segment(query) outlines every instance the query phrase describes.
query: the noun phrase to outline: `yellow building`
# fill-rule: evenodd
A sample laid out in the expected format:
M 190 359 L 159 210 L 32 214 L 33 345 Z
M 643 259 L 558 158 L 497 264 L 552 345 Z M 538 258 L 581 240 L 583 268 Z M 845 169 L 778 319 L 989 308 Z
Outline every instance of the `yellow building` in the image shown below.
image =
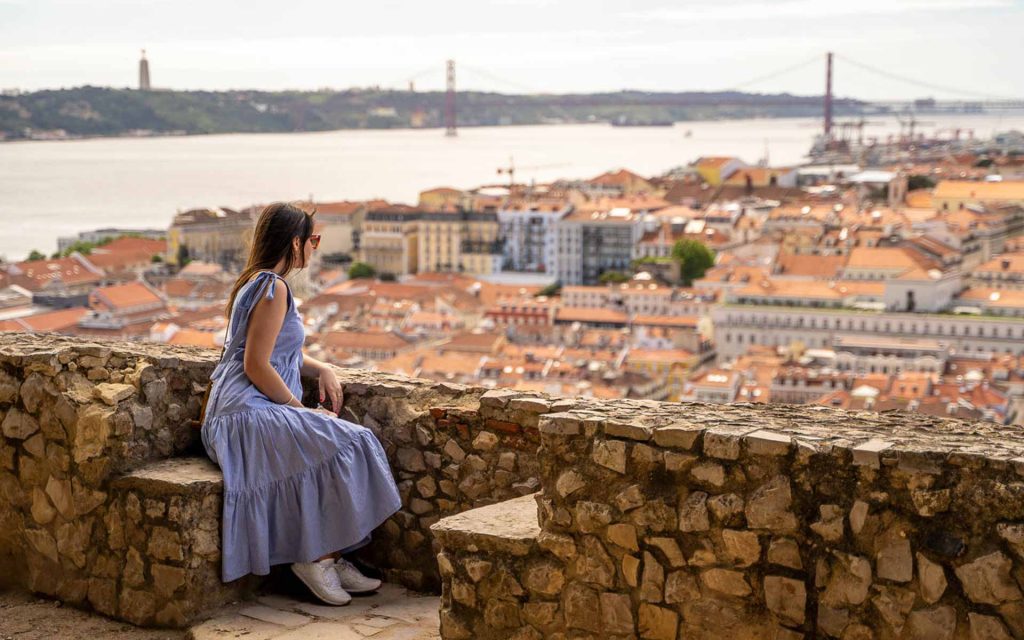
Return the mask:
M 988 206 L 993 205 L 1014 204 L 1024 206 L 1024 181 L 979 182 L 977 181 L 943 180 L 936 186 L 932 196 L 932 206 L 938 211 L 954 211 L 971 204 Z
M 254 229 L 257 210 L 253 207 L 242 211 L 236 211 L 224 208 L 196 209 L 177 214 L 168 230 L 167 239 L 167 262 L 178 266 L 180 257 L 219 264 L 228 270 L 239 271 L 246 261 Z
M 418 205 L 421 209 L 429 211 L 453 211 L 460 207 L 463 203 L 465 196 L 464 192 L 450 187 L 440 187 L 420 192 Z
M 341 254 L 354 257 L 357 251 L 364 218 L 370 205 L 385 206 L 383 202 L 372 203 L 344 201 L 337 202 L 317 203 L 311 205 L 304 203 L 304 209 L 311 211 L 315 208 L 316 212 L 314 217 L 316 233 L 322 235 L 318 251 L 323 256 Z
M 418 239 L 420 219 L 422 212 L 418 209 L 405 205 L 389 205 L 385 207 L 370 210 L 365 217 L 360 238 L 359 259 L 373 267 L 378 273 L 400 276 L 418 273 Z
M 496 213 L 464 211 L 450 212 L 423 212 L 420 221 L 418 259 L 419 272 L 461 272 L 484 275 L 500 270 L 502 249 L 499 239 L 499 227 Z
M 713 186 L 719 186 L 730 176 L 737 170 L 745 166 L 743 162 L 737 158 L 731 157 L 701 157 L 694 163 L 693 167 L 702 178 L 709 184 Z

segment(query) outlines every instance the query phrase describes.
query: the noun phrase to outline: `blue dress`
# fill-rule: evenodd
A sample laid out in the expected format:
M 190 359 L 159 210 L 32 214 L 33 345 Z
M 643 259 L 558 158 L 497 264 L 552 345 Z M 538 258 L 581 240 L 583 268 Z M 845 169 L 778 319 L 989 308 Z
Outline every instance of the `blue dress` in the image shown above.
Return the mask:
M 383 447 L 371 431 L 356 424 L 327 415 L 273 402 L 252 384 L 243 370 L 245 338 L 252 308 L 262 296 L 273 298 L 277 273 L 263 272 L 239 290 L 231 311 L 230 332 L 223 357 L 211 376 L 212 387 L 202 430 L 202 441 L 210 458 L 220 466 L 224 481 L 222 532 L 222 578 L 226 583 L 248 574 L 265 575 L 274 564 L 312 561 L 330 552 L 355 549 L 367 541 L 371 532 L 400 508 L 400 499 Z M 269 361 L 297 398 L 302 398 L 300 375 L 305 328 L 288 289 L 288 308 Z

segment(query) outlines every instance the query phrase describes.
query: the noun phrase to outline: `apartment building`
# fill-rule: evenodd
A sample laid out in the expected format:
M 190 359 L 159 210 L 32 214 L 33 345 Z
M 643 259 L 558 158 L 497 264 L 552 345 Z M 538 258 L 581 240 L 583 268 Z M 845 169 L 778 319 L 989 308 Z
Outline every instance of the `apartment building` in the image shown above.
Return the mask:
M 590 210 L 579 207 L 557 222 L 555 228 L 558 280 L 564 284 L 597 284 L 602 274 L 611 271 L 626 273 L 630 272 L 633 259 L 637 257 L 637 245 L 644 232 L 643 223 L 645 212 L 626 208 L 615 208 L 607 210 Z
M 422 212 L 419 221 L 418 246 L 418 272 L 462 272 L 480 275 L 492 274 L 501 270 L 503 249 L 497 213 L 492 212 L 460 210 L 451 210 Z
M 175 215 L 167 234 L 167 261 L 177 266 L 182 258 L 220 264 L 228 271 L 239 272 L 246 261 L 255 226 L 257 207 L 252 207 L 239 211 L 223 208 L 194 209 Z
M 360 260 L 372 266 L 378 273 L 396 276 L 402 276 L 416 273 L 419 267 L 419 226 L 423 212 L 417 208 L 397 204 L 371 210 L 365 216 L 359 251 Z
M 541 273 L 558 273 L 557 260 L 558 256 L 554 226 L 573 210 L 572 204 L 566 200 L 555 198 L 543 198 L 541 199 L 512 200 L 497 210 L 497 218 L 500 228 L 499 234 L 503 241 L 503 270 L 507 271 Z

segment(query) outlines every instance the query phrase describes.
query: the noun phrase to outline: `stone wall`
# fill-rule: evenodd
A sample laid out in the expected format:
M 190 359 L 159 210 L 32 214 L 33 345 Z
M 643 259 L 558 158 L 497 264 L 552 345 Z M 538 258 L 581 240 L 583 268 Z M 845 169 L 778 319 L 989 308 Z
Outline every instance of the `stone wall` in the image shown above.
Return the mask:
M 221 585 L 219 525 L 222 485 L 218 469 L 206 459 L 193 424 L 217 354 L 213 351 L 133 343 L 86 342 L 62 337 L 0 334 L 0 579 L 137 624 L 181 626 L 216 604 L 248 594 L 257 583 L 249 579 Z M 402 494 L 403 508 L 374 534 L 373 543 L 361 552 L 394 579 L 414 588 L 437 589 L 440 584 L 430 526 L 444 516 L 529 493 L 539 489 L 538 415 L 569 406 L 535 397 L 350 370 L 337 370 L 346 393 L 346 414 L 372 429 L 384 445 Z M 314 402 L 315 381 L 307 380 L 307 404 Z
M 0 333 L 0 567 L 6 581 L 135 623 L 182 624 L 187 610 L 235 596 L 238 589 L 222 587 L 210 555 L 196 563 L 192 548 L 179 534 L 142 517 L 178 518 L 182 527 L 195 511 L 194 505 L 169 504 L 159 495 L 130 497 L 116 484 L 121 477 L 154 461 L 180 455 L 193 446 L 196 433 L 188 422 L 197 415 L 215 354 L 189 349 L 117 343 L 90 343 L 58 337 Z
M 504 518 L 518 509 L 520 517 L 508 526 L 520 532 L 537 516 L 536 532 L 503 535 L 490 525 L 496 515 L 466 513 L 435 525 L 444 550 L 439 559 L 444 578 L 442 633 L 445 638 L 729 638 L 924 638 L 1024 638 L 1024 436 L 1014 429 L 895 413 L 850 413 L 817 407 L 673 405 L 628 401 L 594 403 L 579 401 L 574 410 L 544 415 L 540 421 L 542 484 L 536 510 L 508 505 Z

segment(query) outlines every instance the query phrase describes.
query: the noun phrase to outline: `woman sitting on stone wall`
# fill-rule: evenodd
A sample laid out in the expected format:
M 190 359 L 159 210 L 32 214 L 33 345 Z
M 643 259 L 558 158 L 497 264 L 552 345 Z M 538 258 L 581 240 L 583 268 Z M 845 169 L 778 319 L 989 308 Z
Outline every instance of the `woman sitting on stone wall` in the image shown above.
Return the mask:
M 307 265 L 320 237 L 313 234 L 313 216 L 289 204 L 277 203 L 265 207 L 257 223 L 248 262 L 232 291 L 228 305 L 229 329 L 222 358 L 212 376 L 212 386 L 202 425 L 202 439 L 208 454 L 222 469 L 225 486 L 222 531 L 222 578 L 226 583 L 248 574 L 265 575 L 274 564 L 290 563 L 295 574 L 324 602 L 340 606 L 350 601 L 349 592 L 375 591 L 381 582 L 365 577 L 341 555 L 368 543 L 370 532 L 399 509 L 400 499 L 386 456 L 377 438 L 367 429 L 336 417 L 342 403 L 342 390 L 330 366 L 303 354 L 304 326 L 284 276 Z M 302 406 L 300 373 L 319 377 L 320 401 L 330 400 L 331 410 Z

